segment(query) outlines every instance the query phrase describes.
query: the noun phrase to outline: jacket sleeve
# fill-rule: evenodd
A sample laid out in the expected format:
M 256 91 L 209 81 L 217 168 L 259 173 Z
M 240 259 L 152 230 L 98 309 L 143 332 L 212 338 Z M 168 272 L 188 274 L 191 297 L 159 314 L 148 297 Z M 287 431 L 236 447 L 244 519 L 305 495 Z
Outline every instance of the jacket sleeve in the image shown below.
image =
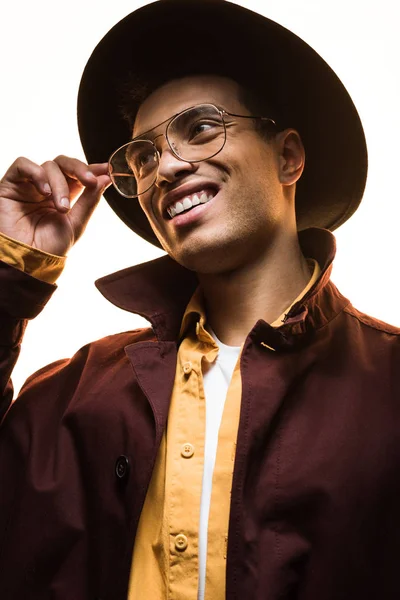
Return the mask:
M 16 269 L 0 260 L 0 422 L 12 403 L 13 389 L 10 377 L 20 351 L 20 346 L 27 322 L 39 314 L 56 289 L 55 285 L 44 282 Z

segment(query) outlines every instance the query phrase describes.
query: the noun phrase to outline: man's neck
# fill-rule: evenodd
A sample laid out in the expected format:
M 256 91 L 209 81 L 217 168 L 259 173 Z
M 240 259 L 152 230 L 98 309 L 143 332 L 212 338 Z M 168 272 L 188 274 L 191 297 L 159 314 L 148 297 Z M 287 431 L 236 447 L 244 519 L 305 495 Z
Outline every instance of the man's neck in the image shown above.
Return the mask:
M 260 318 L 271 324 L 287 309 L 307 285 L 311 276 L 307 262 L 302 254 L 296 238 L 276 244 L 264 257 L 259 257 L 251 265 L 247 264 L 243 267 L 223 274 L 199 275 L 199 279 L 204 295 L 208 321 L 218 337 L 223 343 L 233 346 L 241 345 L 251 329 Z

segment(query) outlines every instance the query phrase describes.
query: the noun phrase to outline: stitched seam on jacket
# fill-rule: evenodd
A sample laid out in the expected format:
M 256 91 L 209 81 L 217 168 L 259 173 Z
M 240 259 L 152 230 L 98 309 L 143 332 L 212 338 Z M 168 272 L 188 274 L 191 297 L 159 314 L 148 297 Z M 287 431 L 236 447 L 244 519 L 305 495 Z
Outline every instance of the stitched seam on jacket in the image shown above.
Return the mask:
M 362 313 L 358 314 L 354 313 L 346 307 L 344 310 L 344 312 L 355 319 L 363 325 L 372 329 L 376 331 L 382 332 L 395 337 L 400 336 L 400 331 L 390 331 L 385 327 L 394 328 L 395 330 L 395 326 L 381 322 L 382 326 L 379 326 L 380 322 L 376 322 L 374 319 L 374 323 L 370 323 L 365 319 L 363 318 Z M 353 309 L 356 310 L 358 309 Z

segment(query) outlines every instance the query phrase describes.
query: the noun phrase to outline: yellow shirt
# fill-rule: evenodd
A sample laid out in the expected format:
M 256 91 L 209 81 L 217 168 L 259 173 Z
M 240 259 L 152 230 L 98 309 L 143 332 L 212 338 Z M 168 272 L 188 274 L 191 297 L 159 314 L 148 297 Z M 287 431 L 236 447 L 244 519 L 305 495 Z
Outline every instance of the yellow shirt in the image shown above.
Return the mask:
M 65 265 L 66 257 L 57 256 L 32 247 L 22 242 L 13 239 L 0 232 L 0 260 L 43 281 L 50 283 L 55 283 L 62 271 Z
M 202 362 L 214 362 L 218 352 L 218 346 L 204 327 L 205 319 L 201 306 L 200 293 L 196 292 L 187 309 L 183 321 L 184 337 L 179 349 L 174 386 L 170 406 L 167 430 L 163 437 L 140 520 L 134 548 L 130 585 L 129 600 L 140 598 L 146 595 L 153 600 L 172 598 L 190 600 L 197 600 L 198 582 L 198 537 L 204 457 L 205 419 L 205 402 L 202 372 Z M 213 483 L 209 527 L 209 545 L 214 551 L 207 562 L 206 587 L 206 598 L 216 598 L 214 591 L 224 589 L 224 580 L 229 510 L 230 489 L 233 470 L 235 442 L 239 420 L 241 389 L 239 362 L 234 371 L 224 411 L 219 437 L 218 451 Z M 225 508 L 221 514 L 221 501 Z

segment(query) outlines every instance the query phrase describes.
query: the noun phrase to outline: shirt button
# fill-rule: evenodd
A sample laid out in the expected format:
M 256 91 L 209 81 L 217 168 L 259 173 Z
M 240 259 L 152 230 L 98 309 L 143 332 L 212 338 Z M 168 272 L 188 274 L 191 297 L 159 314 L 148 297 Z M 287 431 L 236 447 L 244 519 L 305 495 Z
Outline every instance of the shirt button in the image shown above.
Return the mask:
M 117 458 L 115 466 L 115 472 L 116 476 L 119 480 L 123 480 L 126 479 L 129 473 L 129 460 L 126 456 L 122 455 Z
M 194 452 L 194 447 L 193 445 L 189 443 L 186 443 L 182 445 L 181 452 L 182 457 L 186 458 L 190 458 L 193 456 Z
M 192 369 L 192 364 L 190 361 L 185 363 L 184 362 L 183 369 L 185 375 L 189 375 L 191 373 Z
M 175 538 L 175 546 L 176 550 L 181 551 L 185 551 L 188 545 L 188 541 L 186 536 L 183 534 L 178 534 Z

